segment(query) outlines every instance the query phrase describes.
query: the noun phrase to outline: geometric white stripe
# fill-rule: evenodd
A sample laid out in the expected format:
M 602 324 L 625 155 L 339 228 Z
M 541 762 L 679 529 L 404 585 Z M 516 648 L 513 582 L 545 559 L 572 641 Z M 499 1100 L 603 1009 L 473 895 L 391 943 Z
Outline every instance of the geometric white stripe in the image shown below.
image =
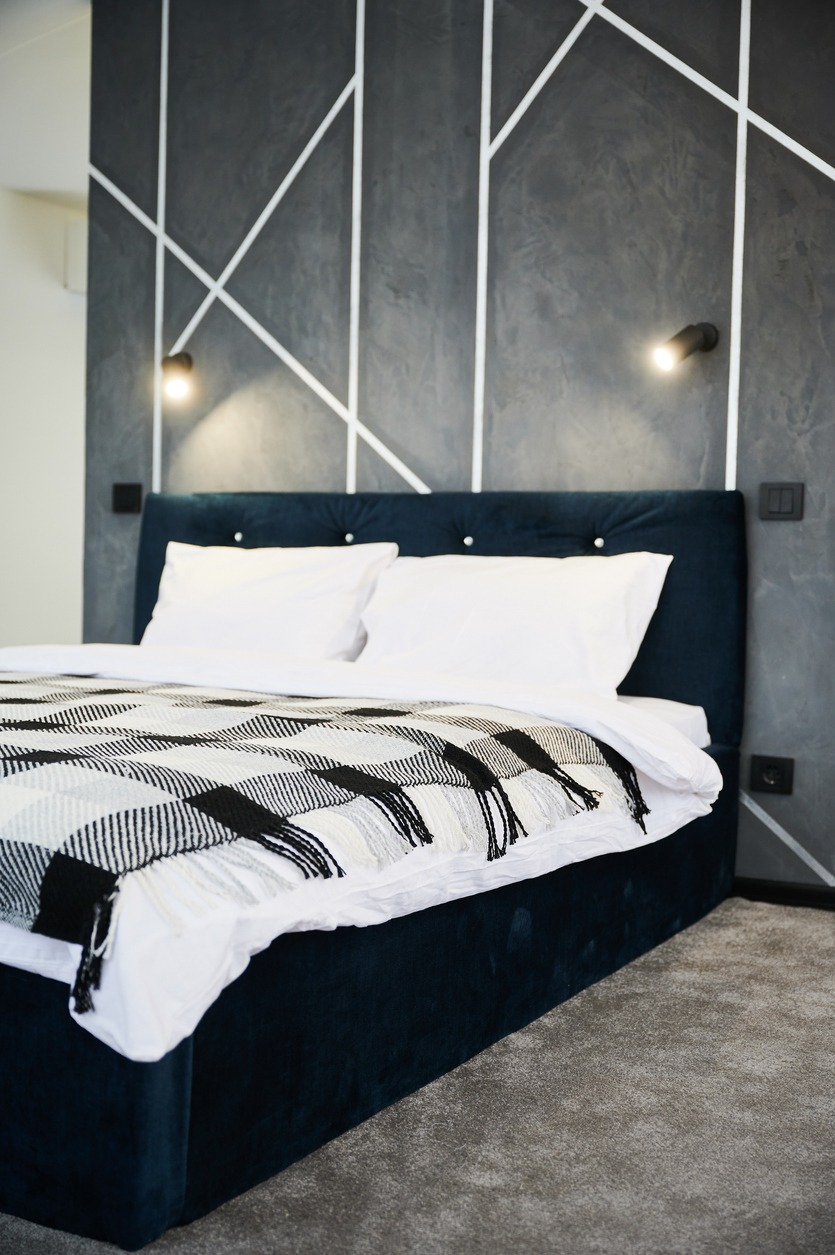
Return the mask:
M 736 488 L 738 445 L 738 412 L 741 350 L 742 298 L 747 170 L 747 129 L 753 125 L 834 182 L 835 168 L 750 109 L 748 105 L 750 54 L 751 0 L 742 0 L 740 26 L 738 100 L 629 23 L 603 6 L 602 0 L 580 0 L 587 8 L 586 21 L 597 15 L 707 93 L 738 114 L 735 186 L 733 260 L 729 344 L 729 378 L 726 438 L 726 488 Z M 490 157 L 494 154 L 516 126 L 587 23 L 577 24 L 523 98 L 490 146 Z M 741 802 L 827 884 L 835 888 L 835 878 L 774 819 L 745 793 L 740 792 Z M 483 426 L 483 381 L 481 398 L 478 393 L 479 371 L 483 380 L 486 365 L 483 359 L 477 367 L 475 409 L 477 426 Z M 480 469 L 476 469 L 474 456 L 473 488 L 481 488 Z M 483 342 L 486 326 L 477 327 L 477 347 L 481 336 Z M 479 271 L 479 285 L 486 279 L 486 244 L 483 276 Z M 484 0 L 491 7 L 494 0 Z
M 155 237 L 159 248 L 160 241 L 175 256 L 209 289 L 217 289 L 215 295 L 228 308 L 318 396 L 345 422 L 349 423 L 349 410 L 321 382 L 258 323 L 256 319 L 224 290 L 217 288 L 217 281 L 206 271 L 174 240 L 162 231 L 158 231 L 156 223 L 143 211 L 111 180 L 91 164 L 89 168 L 90 176 Z M 357 420 L 355 424 L 357 435 L 418 493 L 424 494 L 432 492 L 429 486 L 417 475 L 363 423 Z M 348 84 L 338 102 L 340 107 L 352 84 Z M 155 491 L 159 490 L 158 481 L 152 479 Z M 161 351 L 157 357 L 157 367 L 161 357 Z M 335 116 L 336 106 L 330 112 Z
M 188 324 L 169 351 L 173 354 L 182 350 L 214 301 L 220 289 L 224 287 L 303 168 L 354 89 L 354 78 L 352 77 L 307 143 L 274 193 L 218 277 L 213 283 L 208 293 Z
M 167 109 L 168 0 L 163 0 L 162 13 L 158 211 L 161 230 L 124 192 L 91 164 L 90 175 L 156 237 L 154 403 L 152 485 L 158 490 L 161 477 L 161 320 L 164 274 L 159 255 L 164 244 L 210 289 L 200 311 L 170 351 L 178 351 L 211 304 L 220 294 L 219 287 L 228 278 L 349 95 L 357 86 L 356 72 L 297 161 L 298 168 L 291 171 L 218 279 L 207 274 L 164 233 L 165 183 L 165 116 Z M 829 178 L 835 181 L 835 168 L 754 112 L 630 24 L 604 7 L 604 0 L 581 0 L 591 16 L 596 14 L 718 100 Z M 480 174 L 479 220 L 479 259 L 477 271 L 476 356 L 474 411 L 473 491 L 481 488 L 486 316 L 486 206 L 489 193 L 489 174 Z M 487 150 L 490 157 L 510 134 L 546 81 L 586 23 L 581 19 Z M 350 413 L 313 376 L 260 327 L 260 338 L 342 418 L 351 423 Z M 430 487 L 363 424 L 356 421 L 356 431 L 378 454 L 419 493 L 430 493 Z M 352 265 L 352 333 L 355 325 L 354 303 L 358 301 L 358 269 Z M 485 108 L 484 69 L 492 61 L 492 46 L 482 53 L 482 116 Z M 224 301 L 239 317 L 246 313 L 236 302 Z M 359 236 L 352 224 L 352 264 Z M 731 330 L 731 353 L 739 340 L 738 328 Z M 493 0 L 485 0 L 485 21 L 488 7 L 491 15 Z M 242 319 L 251 327 L 255 321 L 248 315 Z M 353 478 L 349 454 L 348 480 Z M 750 6 L 750 0 L 744 0 L 743 14 Z M 730 479 L 732 458 L 726 459 Z M 354 174 L 354 204 L 358 193 Z M 363 53 L 358 47 L 357 57 L 360 64 Z M 729 429 L 729 445 L 735 437 Z M 735 230 L 735 260 L 738 255 Z M 737 260 L 735 274 L 741 273 Z
M 835 180 L 835 167 L 748 108 L 748 94 L 750 59 L 751 0 L 742 0 L 740 25 L 738 98 L 733 97 L 622 18 L 603 7 L 602 0 L 581 0 L 587 10 L 585 17 L 577 24 L 492 142 L 490 152 L 492 156 L 515 127 L 588 21 L 595 13 L 646 50 L 738 114 L 735 183 L 734 226 L 731 301 L 729 337 L 729 368 L 725 466 L 725 488 L 736 488 L 737 474 L 742 315 L 742 298 L 747 178 L 747 126 L 752 124 L 830 179 Z
M 484 0 L 482 47 L 481 99 L 476 283 L 474 386 L 473 393 L 473 432 L 471 486 L 472 492 L 482 492 L 483 481 L 484 415 L 486 376 L 487 285 L 488 274 L 490 161 L 515 128 L 604 0 L 583 0 L 589 6 L 492 141 L 490 140 L 492 103 L 493 0 Z
M 835 887 L 835 876 L 831 873 L 821 864 L 803 847 L 795 839 L 788 831 L 744 791 L 740 791 L 740 800 L 753 815 L 768 828 L 798 857 L 822 880 L 830 887 Z
M 738 455 L 739 402 L 741 362 L 742 306 L 747 176 L 748 99 L 751 19 L 751 0 L 742 0 L 740 25 L 738 90 L 740 106 L 737 121 L 733 248 L 729 348 L 729 367 L 726 432 L 725 481 L 726 491 L 737 487 Z
M 472 492 L 481 492 L 483 484 L 484 412 L 486 376 L 487 275 L 488 263 L 490 163 L 496 152 L 512 132 L 566 55 L 603 0 L 584 0 L 588 7 L 491 143 L 493 19 L 493 0 L 484 0 L 482 56 L 479 175 L 477 246 L 474 385 L 473 396 L 473 434 L 471 488 Z
M 156 223 L 115 184 L 92 164 L 89 167 L 89 175 L 125 209 L 150 232 L 156 237 L 157 232 Z
M 591 20 L 603 0 L 582 0 L 587 6 L 587 10 L 580 18 L 551 58 L 497 134 L 490 145 L 490 157 L 492 158 L 516 126 L 553 74 L 579 36 Z
M 615 14 L 601 6 L 598 10 L 599 16 L 698 86 L 703 90 L 735 111 L 738 107 L 737 100 L 700 73 L 639 30 Z M 581 0 L 586 5 L 594 4 L 594 0 Z
M 157 187 L 157 220 L 155 259 L 154 338 L 152 443 L 152 490 L 157 492 L 161 489 L 162 466 L 162 336 L 164 305 L 164 241 L 166 201 L 168 72 L 169 26 L 169 0 L 163 0 L 161 16 L 161 47 Z
M 737 112 L 744 108 L 747 121 L 835 182 L 835 167 L 792 138 L 786 133 L 747 107 L 747 92 L 744 106 L 733 96 L 723 90 L 623 19 L 601 6 L 598 10 L 598 15 L 661 60 L 727 106 L 732 111 Z M 588 7 L 594 6 L 599 0 L 580 0 Z M 750 39 L 750 13 L 748 27 Z
M 363 146 L 364 98 L 365 6 L 365 0 L 357 0 L 356 13 L 352 179 L 352 202 L 350 264 L 348 418 L 346 461 L 346 492 L 355 494 L 357 474 L 357 429 L 359 398 L 359 335 Z
M 347 424 L 351 420 L 348 408 L 337 398 L 233 297 L 224 290 L 218 290 L 217 297 L 234 315 L 335 413 Z M 413 488 L 420 493 L 427 493 L 431 491 L 427 485 L 362 422 L 356 421 L 357 434 Z M 213 282 L 211 278 L 176 242 L 165 236 L 166 247 L 202 282 L 208 286 Z
M 493 0 L 484 0 L 483 13 L 478 194 L 474 381 L 473 400 L 473 428 L 471 489 L 474 493 L 481 492 L 483 475 L 483 432 L 486 356 L 487 285 L 489 213 L 490 139 L 492 84 Z
M 748 121 L 830 179 L 835 181 L 835 167 L 824 160 L 751 110 L 748 110 Z

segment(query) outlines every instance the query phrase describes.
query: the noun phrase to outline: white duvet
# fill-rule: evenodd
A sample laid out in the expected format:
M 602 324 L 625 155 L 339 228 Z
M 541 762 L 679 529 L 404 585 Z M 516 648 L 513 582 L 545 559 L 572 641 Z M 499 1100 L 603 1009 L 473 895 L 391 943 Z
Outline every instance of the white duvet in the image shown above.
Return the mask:
M 289 893 L 273 894 L 262 884 L 255 905 L 220 903 L 210 908 L 167 903 L 165 881 L 127 879 L 121 892 L 118 925 L 92 1012 L 74 1016 L 85 1029 L 127 1057 L 145 1062 L 158 1059 L 190 1034 L 220 991 L 244 970 L 252 956 L 285 931 L 369 925 L 514 881 L 537 876 L 574 861 L 654 842 L 709 810 L 723 783 L 716 763 L 673 727 L 636 705 L 572 691 L 509 684 L 500 680 L 402 671 L 349 662 L 306 662 L 267 652 L 91 645 L 0 648 L 0 670 L 187 683 L 291 695 L 470 702 L 531 713 L 574 726 L 608 743 L 634 764 L 649 811 L 645 835 L 631 819 L 610 813 L 584 812 L 562 822 L 557 829 L 520 841 L 501 859 L 487 864 L 481 854 L 440 854 L 431 847 L 420 848 L 385 869 L 340 879 L 306 881 Z M 79 947 L 27 932 L 0 922 L 0 961 L 72 984 L 79 959 Z

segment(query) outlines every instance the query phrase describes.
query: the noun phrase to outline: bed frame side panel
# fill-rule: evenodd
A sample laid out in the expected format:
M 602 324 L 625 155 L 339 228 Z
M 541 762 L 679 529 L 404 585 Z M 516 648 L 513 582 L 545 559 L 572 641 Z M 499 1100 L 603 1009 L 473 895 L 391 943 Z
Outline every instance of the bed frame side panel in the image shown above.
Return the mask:
M 136 1249 L 179 1220 L 186 1185 L 188 1128 L 190 1120 L 192 1039 L 186 1040 L 157 1064 L 129 1061 L 96 1039 L 72 1020 L 67 1010 L 68 988 L 64 983 L 0 965 L 3 1031 L 0 1035 L 0 1076 L 2 1080 L 2 1136 L 0 1140 L 0 1210 L 45 1225 Z
M 550 874 L 367 928 L 291 934 L 277 939 L 222 996 L 201 1022 L 194 1037 L 194 1085 L 185 1220 L 193 1220 L 460 1064 L 699 919 L 728 895 L 733 880 L 737 753 L 733 748 L 711 747 L 727 783 L 714 811 L 659 843 L 570 865 Z M 285 1028 L 279 1035 L 269 1030 L 270 1021 Z M 229 1077 L 246 1078 L 245 1085 L 230 1085 Z

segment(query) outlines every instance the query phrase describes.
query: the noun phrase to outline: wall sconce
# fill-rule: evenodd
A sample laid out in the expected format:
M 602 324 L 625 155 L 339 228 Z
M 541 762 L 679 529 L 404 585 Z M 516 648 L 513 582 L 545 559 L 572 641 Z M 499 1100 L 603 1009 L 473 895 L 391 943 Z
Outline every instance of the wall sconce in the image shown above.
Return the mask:
M 163 391 L 169 399 L 177 400 L 185 398 L 191 390 L 191 383 L 190 374 L 193 364 L 192 356 L 186 352 L 180 352 L 163 358 L 161 365 L 163 376 Z
M 665 371 L 671 370 L 696 351 L 710 351 L 715 348 L 719 337 L 717 328 L 711 323 L 698 323 L 685 327 L 664 344 L 655 348 L 653 354 L 656 364 Z

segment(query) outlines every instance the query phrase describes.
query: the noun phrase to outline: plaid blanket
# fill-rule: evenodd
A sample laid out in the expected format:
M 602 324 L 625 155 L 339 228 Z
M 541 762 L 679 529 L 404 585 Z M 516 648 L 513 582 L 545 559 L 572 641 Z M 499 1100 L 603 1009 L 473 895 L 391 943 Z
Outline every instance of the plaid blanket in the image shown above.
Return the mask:
M 127 877 L 187 857 L 189 883 L 208 894 L 248 900 L 244 871 L 266 866 L 258 848 L 269 853 L 271 892 L 289 890 L 305 879 L 343 878 L 360 868 L 384 868 L 418 848 L 480 852 L 486 860 L 500 859 L 521 838 L 551 829 L 563 817 L 600 808 L 621 811 L 642 826 L 647 811 L 632 767 L 620 754 L 588 735 L 539 717 L 488 707 L 441 703 L 313 699 L 144 682 L 0 673 L 0 918 L 22 928 L 81 945 L 82 955 L 73 991 L 77 1011 L 89 1011 L 113 934 L 120 888 Z

